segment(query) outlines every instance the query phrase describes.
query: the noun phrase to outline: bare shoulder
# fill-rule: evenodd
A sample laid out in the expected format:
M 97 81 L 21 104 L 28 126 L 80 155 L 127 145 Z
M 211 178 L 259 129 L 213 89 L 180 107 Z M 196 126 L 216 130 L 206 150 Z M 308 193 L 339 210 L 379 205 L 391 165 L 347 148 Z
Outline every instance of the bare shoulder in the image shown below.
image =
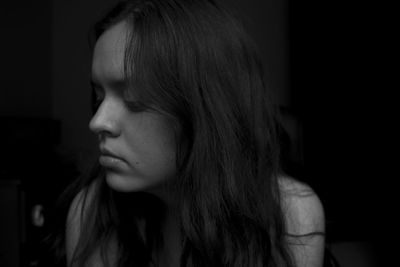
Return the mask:
M 285 176 L 281 176 L 279 179 L 283 209 L 289 234 L 300 235 L 306 235 L 312 233 L 325 233 L 325 222 L 324 209 L 320 199 L 318 196 L 310 186 L 291 177 Z
M 286 238 L 296 266 L 301 267 L 319 267 L 323 266 L 324 251 L 325 245 L 325 225 L 324 208 L 319 198 L 312 188 L 306 184 L 298 181 L 290 177 L 279 177 L 279 183 L 281 191 L 282 204 L 287 230 Z

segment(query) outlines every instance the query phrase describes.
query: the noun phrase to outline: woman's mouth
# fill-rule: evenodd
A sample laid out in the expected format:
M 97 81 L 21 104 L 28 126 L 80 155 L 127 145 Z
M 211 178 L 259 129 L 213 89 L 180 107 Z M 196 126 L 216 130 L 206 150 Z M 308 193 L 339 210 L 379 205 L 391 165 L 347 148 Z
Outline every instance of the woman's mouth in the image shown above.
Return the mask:
M 126 167 L 126 161 L 121 158 L 117 156 L 111 152 L 105 149 L 101 149 L 101 154 L 99 158 L 99 163 L 103 166 L 107 168 L 116 169 L 120 169 L 124 167 Z
M 126 165 L 125 161 L 124 161 L 120 158 L 119 158 L 105 154 L 103 154 L 99 157 L 99 161 L 101 165 L 107 168 L 117 169 L 121 169 L 122 167 Z

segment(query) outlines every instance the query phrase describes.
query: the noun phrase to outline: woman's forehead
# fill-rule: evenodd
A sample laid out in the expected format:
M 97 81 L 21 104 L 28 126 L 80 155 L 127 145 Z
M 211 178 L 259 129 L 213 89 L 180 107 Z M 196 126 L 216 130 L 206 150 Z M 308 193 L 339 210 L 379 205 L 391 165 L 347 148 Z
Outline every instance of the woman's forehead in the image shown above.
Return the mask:
M 124 80 L 124 59 L 126 43 L 128 36 L 128 29 L 125 22 L 121 21 L 108 29 L 100 36 L 95 45 L 92 64 L 92 79 L 100 83 L 106 83 L 109 81 L 113 81 Z

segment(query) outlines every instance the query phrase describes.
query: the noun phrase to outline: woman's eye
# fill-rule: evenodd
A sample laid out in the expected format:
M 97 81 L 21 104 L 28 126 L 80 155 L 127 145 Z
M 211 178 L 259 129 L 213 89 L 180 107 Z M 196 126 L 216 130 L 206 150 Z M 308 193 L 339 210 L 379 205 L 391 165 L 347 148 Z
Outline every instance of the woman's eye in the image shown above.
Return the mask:
M 126 105 L 130 111 L 135 112 L 142 112 L 146 110 L 147 108 L 142 102 L 138 101 L 125 101 Z
M 124 90 L 122 93 L 122 97 L 124 100 L 126 106 L 130 111 L 135 112 L 142 112 L 146 110 L 147 108 L 145 104 L 141 101 L 138 101 L 138 100 L 132 93 L 127 90 Z

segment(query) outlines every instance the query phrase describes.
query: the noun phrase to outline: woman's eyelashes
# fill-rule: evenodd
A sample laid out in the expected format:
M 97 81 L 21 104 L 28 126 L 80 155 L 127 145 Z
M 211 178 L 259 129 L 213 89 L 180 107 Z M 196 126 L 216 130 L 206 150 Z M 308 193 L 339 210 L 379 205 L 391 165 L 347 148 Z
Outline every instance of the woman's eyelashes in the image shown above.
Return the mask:
M 132 96 L 130 92 L 125 89 L 126 90 L 115 90 L 114 89 L 113 94 L 123 100 L 124 105 L 132 112 L 142 112 L 148 109 L 148 108 L 143 102 L 135 100 L 135 97 Z M 91 82 L 92 94 L 92 105 L 94 110 L 97 110 L 101 104 L 104 100 L 106 94 L 104 89 L 100 86 L 93 82 Z
M 141 101 L 138 101 L 136 97 L 131 94 L 133 93 L 127 90 L 124 90 L 122 93 L 122 97 L 127 108 L 132 112 L 142 112 L 146 110 L 147 110 L 147 108 L 145 104 Z
M 125 104 L 130 111 L 133 112 L 142 112 L 146 110 L 147 108 L 142 102 L 138 101 L 125 100 Z

